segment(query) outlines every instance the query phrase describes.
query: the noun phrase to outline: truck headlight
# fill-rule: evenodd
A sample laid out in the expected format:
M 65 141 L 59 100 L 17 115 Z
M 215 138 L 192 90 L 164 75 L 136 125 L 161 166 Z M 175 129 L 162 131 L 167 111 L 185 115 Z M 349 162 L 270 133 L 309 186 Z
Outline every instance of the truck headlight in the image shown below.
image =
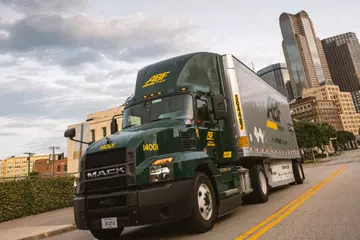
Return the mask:
M 170 165 L 168 164 L 172 163 L 173 159 L 171 156 L 170 158 L 166 158 L 155 160 L 150 168 L 150 178 L 151 182 L 157 182 L 171 180 L 172 178 L 172 169 Z
M 75 178 L 74 183 L 74 188 L 75 194 L 78 194 L 80 191 L 79 192 L 80 188 L 79 190 L 80 184 L 79 178 Z

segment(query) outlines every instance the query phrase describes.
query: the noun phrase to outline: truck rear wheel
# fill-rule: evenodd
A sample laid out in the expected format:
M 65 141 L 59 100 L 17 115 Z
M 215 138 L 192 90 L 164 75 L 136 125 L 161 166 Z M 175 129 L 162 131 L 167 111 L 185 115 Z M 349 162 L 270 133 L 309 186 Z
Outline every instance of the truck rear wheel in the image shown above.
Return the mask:
M 302 164 L 297 161 L 294 161 L 293 164 L 293 171 L 295 180 L 297 184 L 303 184 L 305 177 L 302 166 Z
M 124 227 L 120 228 L 114 229 L 106 229 L 94 230 L 90 230 L 91 233 L 96 239 L 101 240 L 115 240 L 120 239 L 120 236 L 124 229 Z
M 268 201 L 269 195 L 269 187 L 268 182 L 264 168 L 261 165 L 257 164 L 258 165 L 253 165 L 250 169 L 250 174 L 251 184 L 253 191 L 248 195 L 244 196 L 243 201 L 246 203 L 264 203 Z
M 214 189 L 210 180 L 204 173 L 196 172 L 194 179 L 194 186 L 192 202 L 193 209 L 192 210 L 192 216 L 189 222 L 189 226 L 192 232 L 199 233 L 204 233 L 209 231 L 212 229 L 217 217 L 217 213 L 218 211 Z

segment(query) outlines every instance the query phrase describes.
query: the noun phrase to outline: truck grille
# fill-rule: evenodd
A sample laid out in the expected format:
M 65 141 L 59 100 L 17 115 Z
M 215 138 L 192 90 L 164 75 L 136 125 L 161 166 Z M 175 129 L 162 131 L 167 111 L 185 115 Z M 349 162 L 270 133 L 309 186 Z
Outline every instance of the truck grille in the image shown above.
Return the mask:
M 85 192 L 107 192 L 126 187 L 126 186 L 135 184 L 136 180 L 135 174 L 136 162 L 135 152 L 129 150 L 125 148 L 120 148 L 107 151 L 99 152 L 92 154 L 87 155 L 85 161 L 84 178 L 85 188 Z M 103 170 L 103 172 L 109 169 L 116 168 L 120 168 L 120 167 L 126 171 L 123 173 L 119 173 L 106 176 L 102 175 L 96 176 L 95 172 L 96 174 Z M 95 177 L 89 178 L 86 175 L 90 173 L 95 174 Z
M 102 152 L 98 152 L 93 154 L 90 154 L 86 156 L 85 165 L 85 169 L 91 169 L 121 164 L 126 162 L 126 148 L 119 148 L 121 149 L 116 149 Z

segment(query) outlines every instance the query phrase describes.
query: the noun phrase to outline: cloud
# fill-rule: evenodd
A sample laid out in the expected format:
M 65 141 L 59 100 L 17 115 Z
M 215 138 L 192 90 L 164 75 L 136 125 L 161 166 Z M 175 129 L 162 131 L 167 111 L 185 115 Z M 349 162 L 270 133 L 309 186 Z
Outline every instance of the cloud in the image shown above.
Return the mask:
M 48 144 L 60 144 L 64 150 L 67 142 L 62 133 L 67 126 L 85 120 L 87 114 L 119 106 L 134 92 L 136 73 L 140 68 L 172 55 L 205 50 L 193 37 L 196 27 L 188 22 L 166 22 L 138 15 L 103 20 L 74 12 L 84 7 L 84 1 L 71 1 L 34 0 L 28 1 L 0 0 L 0 4 L 22 13 L 14 18 L 0 18 L 0 91 L 0 97 L 6 101 L 0 101 L 0 129 L 5 129 L 0 134 L 0 145 L 5 146 L 0 153 L 0 157 L 21 154 L 26 150 L 47 153 Z M 16 145 L 7 143 L 17 141 Z
M 77 65 L 88 62 L 96 62 L 106 58 L 117 61 L 133 62 L 139 60 L 144 60 L 152 59 L 164 56 L 168 54 L 174 54 L 186 52 L 201 46 L 197 43 L 189 39 L 196 27 L 187 22 L 179 23 L 166 23 L 141 16 L 134 17 L 118 18 L 107 20 L 100 20 L 84 15 L 78 15 L 67 17 L 55 14 L 42 14 L 38 15 L 28 16 L 14 22 L 6 27 L 0 28 L 4 36 L 0 38 L 0 51 L 7 52 L 14 52 L 27 53 L 39 60 L 62 65 L 64 67 Z
M 0 0 L 0 4 L 2 4 L 14 10 L 28 15 L 31 14 L 35 14 L 47 12 L 62 12 L 77 11 L 85 9 L 87 7 L 88 1 L 86 0 L 30 0 Z
M 0 157 L 3 158 L 13 155 L 18 156 L 23 154 L 23 152 L 28 151 L 34 152 L 37 154 L 48 154 L 48 146 L 55 144 L 60 146 L 63 153 L 66 148 L 66 140 L 63 136 L 63 133 L 71 119 L 52 119 L 45 117 L 0 117 L 0 128 L 3 129 L 5 128 L 7 132 L 4 133 L 0 132 L 0 145 L 8 147 L 1 149 Z M 14 144 L 8 144 L 9 142 Z

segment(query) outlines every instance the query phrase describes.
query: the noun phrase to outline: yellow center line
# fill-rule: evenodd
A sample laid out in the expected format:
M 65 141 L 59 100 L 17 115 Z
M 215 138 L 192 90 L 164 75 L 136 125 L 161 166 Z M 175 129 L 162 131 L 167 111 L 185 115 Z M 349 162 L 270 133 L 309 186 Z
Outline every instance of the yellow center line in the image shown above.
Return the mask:
M 325 179 L 318 184 L 317 184 L 307 191 L 292 201 L 288 204 L 281 208 L 273 214 L 263 221 L 252 228 L 235 239 L 236 240 L 242 240 L 248 237 L 254 233 L 258 230 L 258 232 L 248 239 L 256 239 L 278 223 L 297 208 L 304 202 L 314 194 L 327 183 L 340 173 L 345 167 L 344 165 Z M 264 225 L 268 224 L 267 226 Z M 264 228 L 261 227 L 265 226 Z

